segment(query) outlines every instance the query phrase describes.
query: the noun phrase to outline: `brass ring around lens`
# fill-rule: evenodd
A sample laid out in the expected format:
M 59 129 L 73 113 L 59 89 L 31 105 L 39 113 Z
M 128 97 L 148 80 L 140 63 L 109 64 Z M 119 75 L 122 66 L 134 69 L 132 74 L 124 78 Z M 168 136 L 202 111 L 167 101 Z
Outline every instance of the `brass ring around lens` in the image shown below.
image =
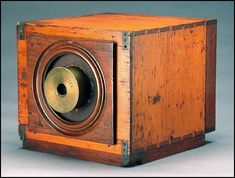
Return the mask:
M 71 66 L 69 67 L 56 67 L 51 70 L 47 75 L 44 84 L 44 91 L 46 99 L 49 105 L 56 111 L 60 113 L 66 113 L 71 111 L 77 107 L 81 106 L 84 102 L 88 100 L 90 95 L 89 91 L 89 82 L 83 72 L 76 67 Z
M 49 105 L 56 111 L 60 113 L 65 113 L 69 112 L 74 109 L 77 104 L 79 97 L 79 88 L 78 79 L 76 78 L 76 74 L 75 74 L 67 68 L 65 67 L 56 67 L 49 72 L 46 78 L 44 85 L 44 91 L 46 99 Z

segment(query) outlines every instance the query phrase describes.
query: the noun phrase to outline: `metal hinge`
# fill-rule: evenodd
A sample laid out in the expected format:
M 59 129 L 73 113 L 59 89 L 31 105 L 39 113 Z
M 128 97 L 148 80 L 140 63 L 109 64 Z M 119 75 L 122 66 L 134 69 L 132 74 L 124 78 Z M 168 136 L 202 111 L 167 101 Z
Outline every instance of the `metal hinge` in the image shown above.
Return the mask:
M 25 139 L 25 125 L 21 124 L 19 126 L 19 132 L 20 140 L 24 141 Z
M 124 50 L 128 50 L 129 48 L 129 44 L 128 33 L 127 32 L 123 32 L 122 34 L 123 48 Z
M 17 25 L 17 35 L 18 39 L 24 39 L 24 24 L 26 23 L 22 22 L 19 22 Z
M 128 164 L 129 162 L 128 147 L 128 142 L 126 141 L 125 140 L 122 144 L 122 161 L 124 166 Z

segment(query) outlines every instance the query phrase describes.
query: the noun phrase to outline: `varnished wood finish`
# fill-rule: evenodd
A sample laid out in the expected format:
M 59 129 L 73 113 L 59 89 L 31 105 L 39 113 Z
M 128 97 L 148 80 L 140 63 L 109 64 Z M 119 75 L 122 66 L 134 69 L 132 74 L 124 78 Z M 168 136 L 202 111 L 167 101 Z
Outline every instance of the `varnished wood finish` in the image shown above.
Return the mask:
M 106 30 L 113 31 L 137 31 L 145 29 L 151 29 L 160 28 L 177 25 L 194 23 L 204 21 L 207 19 L 197 18 L 176 17 L 158 16 L 149 15 L 121 14 L 97 14 L 95 15 L 86 15 L 78 17 L 74 16 L 74 17 L 52 19 L 38 20 L 29 22 L 28 24 L 43 26 L 47 25 L 53 27 L 60 27 L 67 28 L 82 29 L 86 28 L 87 29 Z
M 140 152 L 135 152 L 131 157 L 131 159 L 128 166 L 130 166 L 142 164 L 162 158 L 168 156 L 178 153 L 195 148 L 202 146 L 205 142 L 205 138 L 204 134 L 201 134 L 194 137 L 189 137 L 183 140 L 180 140 L 176 142 L 169 144 L 162 145 L 161 147 L 157 147 L 153 148 L 154 147 L 149 147 L 149 149 L 145 150 L 140 150 Z
M 24 24 L 24 39 L 18 39 L 18 60 L 19 124 L 25 124 L 24 148 L 59 154 L 120 166 L 128 166 L 147 162 L 203 145 L 205 141 L 205 133 L 215 128 L 215 68 L 216 34 L 216 21 L 212 19 L 153 16 L 148 15 L 108 14 L 98 14 L 73 17 L 31 21 Z M 27 51 L 30 44 L 26 45 L 27 41 L 36 35 L 45 36 L 43 40 L 44 46 L 39 47 L 41 51 L 52 42 L 62 38 L 82 40 L 103 41 L 109 41 L 116 44 L 116 50 L 113 54 L 116 58 L 116 65 L 112 65 L 117 87 L 113 89 L 114 99 L 116 106 L 114 113 L 116 118 L 113 129 L 115 141 L 113 145 L 98 140 L 94 133 L 94 140 L 80 137 L 69 137 L 56 133 L 45 123 L 45 129 L 32 131 L 30 122 L 36 122 L 39 116 L 30 121 L 28 113 L 28 103 L 33 104 L 33 96 L 28 96 L 31 89 L 28 85 L 28 79 L 31 74 L 33 65 L 29 64 Z M 127 43 L 127 49 L 123 48 L 123 31 L 128 34 Z M 93 50 L 100 49 L 100 58 L 104 54 L 101 48 L 93 46 Z M 39 51 L 35 56 L 35 60 L 40 55 Z M 112 66 L 101 66 L 108 69 Z M 41 43 L 40 38 L 36 43 Z M 128 146 L 123 147 L 124 143 Z
M 93 142 L 85 140 L 79 139 L 72 137 L 62 137 L 64 136 L 50 134 L 37 132 L 38 133 L 31 132 L 28 128 L 28 126 L 26 126 L 25 134 L 27 139 L 32 139 L 30 140 L 49 142 L 51 143 L 64 145 L 69 146 L 77 147 L 91 150 L 95 150 L 103 152 L 112 153 L 121 155 L 121 148 L 122 150 L 121 143 L 119 143 L 114 145 L 110 145 L 102 143 Z
M 129 71 L 130 67 L 130 61 L 129 63 L 130 54 L 128 50 L 122 50 L 122 33 L 114 31 L 98 31 L 94 29 L 85 29 L 67 28 L 52 26 L 48 26 L 45 24 L 38 25 L 34 24 L 30 24 L 26 23 L 25 28 L 26 37 L 33 33 L 37 33 L 47 35 L 67 37 L 73 37 L 86 39 L 99 40 L 109 40 L 114 41 L 118 44 L 117 49 L 116 58 L 122 60 L 117 60 L 116 78 L 117 80 L 117 99 L 116 97 L 117 105 L 117 125 L 116 123 L 117 129 L 117 140 L 129 140 L 130 120 L 130 103 L 126 101 L 130 101 L 130 87 L 129 89 L 130 81 L 130 75 L 125 71 Z M 21 108 L 24 109 L 24 107 Z
M 26 53 L 27 53 L 26 45 L 26 41 L 24 40 L 17 40 L 17 47 L 18 45 L 17 54 L 17 62 L 18 80 L 18 122 L 21 124 L 28 124 L 28 106 L 27 102 L 28 98 L 27 85 L 28 87 L 27 76 L 27 57 Z
M 50 153 L 56 154 L 64 156 L 82 159 L 90 161 L 94 161 L 102 163 L 114 165 L 118 166 L 122 166 L 122 158 L 120 154 L 110 153 L 105 151 L 91 150 L 88 148 L 85 149 L 80 147 L 74 146 L 69 146 L 45 141 L 28 139 L 23 142 L 23 147 L 27 149 L 33 150 Z
M 204 131 L 205 125 L 205 65 L 206 61 L 205 57 L 206 41 L 205 26 L 199 26 L 195 28 L 188 28 L 180 30 L 155 33 L 133 37 L 132 88 L 132 130 L 132 152 L 136 149 L 144 148 L 149 145 L 158 144 L 178 137 L 182 137 L 196 131 Z
M 216 103 L 215 99 L 216 97 L 215 92 L 216 94 L 216 38 L 217 32 L 216 25 L 207 25 L 206 30 L 206 39 L 207 37 L 206 44 L 206 83 L 205 81 L 206 89 L 206 118 L 205 123 L 206 131 L 207 133 L 215 130 L 215 125 Z
M 51 153 L 76 158 L 81 158 L 90 161 L 94 161 L 102 163 L 128 167 L 129 166 L 133 166 L 145 163 L 152 161 L 184 151 L 198 147 L 204 145 L 205 141 L 205 135 L 200 133 L 194 136 L 190 135 L 184 138 L 184 140 L 179 140 L 170 144 L 166 144 L 159 147 L 154 148 L 149 146 L 147 150 L 140 150 L 134 153 L 126 164 L 123 163 L 122 158 L 117 149 L 111 152 L 104 151 L 107 149 L 97 146 L 95 150 L 91 147 L 85 147 L 88 145 L 83 143 L 83 141 L 75 140 L 69 140 L 65 139 L 67 144 L 62 145 L 59 141 L 57 142 L 52 141 L 46 134 L 44 138 L 41 134 L 40 136 L 34 133 L 34 137 L 30 137 L 23 141 L 23 147 L 27 149 L 35 150 L 43 152 Z M 78 141 L 81 146 L 79 147 L 76 146 L 77 144 Z
M 71 39 L 59 37 L 55 37 L 51 36 L 50 38 L 42 35 L 34 34 L 28 37 L 27 42 L 28 54 L 27 52 L 28 60 L 28 90 L 29 98 L 28 102 L 29 110 L 29 127 L 30 131 L 35 132 L 40 132 L 52 134 L 56 135 L 60 134 L 54 130 L 50 128 L 43 118 L 47 117 L 46 115 L 52 119 L 54 116 L 47 111 L 45 104 L 43 108 L 39 108 L 36 100 L 35 99 L 35 95 L 39 95 L 42 99 L 44 97 L 40 95 L 35 93 L 35 87 L 33 90 L 33 81 L 36 80 L 34 74 L 35 69 L 39 58 L 42 53 L 49 45 L 62 40 L 70 40 L 81 45 L 85 48 L 89 50 L 97 59 L 97 61 L 101 68 L 103 72 L 105 83 L 105 103 L 100 116 L 96 123 L 92 128 L 88 128 L 82 135 L 74 136 L 80 139 L 90 140 L 91 141 L 105 143 L 109 144 L 113 144 L 116 138 L 114 138 L 114 134 L 113 103 L 113 43 L 103 42 L 98 42 L 76 39 L 75 38 Z M 44 65 L 39 67 L 40 74 L 47 63 L 45 59 L 42 63 L 46 64 Z M 42 85 L 42 80 L 39 76 L 36 82 L 38 82 Z M 44 115 L 42 111 L 42 109 L 46 110 Z M 57 123 L 54 118 L 52 122 Z
M 37 34 L 53 36 L 73 38 L 79 38 L 97 40 L 110 40 L 115 42 L 119 45 L 117 45 L 116 59 L 120 59 L 122 60 L 117 60 L 116 77 L 117 86 L 116 91 L 116 98 L 115 98 L 117 102 L 116 111 L 115 135 L 116 138 L 115 145 L 111 146 L 107 144 L 98 143 L 90 141 L 76 140 L 80 142 L 75 142 L 75 138 L 72 143 L 76 143 L 77 147 L 81 147 L 81 142 L 85 149 L 92 149 L 96 150 L 99 148 L 101 148 L 103 152 L 115 153 L 121 154 L 122 150 L 121 148 L 123 140 L 130 142 L 130 102 L 128 102 L 130 99 L 130 91 L 129 87 L 130 79 L 129 73 L 125 73 L 129 70 L 129 50 L 122 50 L 122 32 L 110 31 L 97 31 L 94 29 L 84 29 L 68 28 L 49 26 L 45 24 L 37 25 L 33 24 L 25 23 L 24 29 L 25 33 L 25 39 L 18 39 L 18 50 L 23 49 L 23 54 L 18 53 L 18 62 L 19 60 L 18 69 L 18 76 L 20 76 L 22 70 L 27 69 L 27 62 L 26 49 L 26 45 L 27 37 L 33 34 Z M 28 124 L 28 112 L 27 97 L 20 97 L 20 95 L 23 95 L 23 92 L 28 93 L 27 87 L 22 88 L 20 84 L 21 84 L 21 80 L 19 80 L 19 112 L 24 114 L 19 115 L 19 124 Z M 52 137 L 54 136 L 47 133 L 46 138 L 51 138 L 50 142 L 54 141 L 62 145 L 65 143 L 63 136 L 57 134 L 57 137 Z M 27 126 L 26 128 L 27 131 L 25 137 L 28 138 L 34 137 L 34 133 L 29 131 Z M 43 140 L 44 137 L 40 136 L 37 141 Z M 20 62 L 24 60 L 24 63 Z

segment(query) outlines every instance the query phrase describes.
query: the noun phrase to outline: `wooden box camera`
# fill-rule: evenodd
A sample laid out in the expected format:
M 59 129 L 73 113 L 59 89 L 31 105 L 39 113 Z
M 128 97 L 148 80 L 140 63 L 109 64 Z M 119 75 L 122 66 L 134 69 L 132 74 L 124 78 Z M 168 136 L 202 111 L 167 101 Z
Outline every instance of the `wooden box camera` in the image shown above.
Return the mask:
M 52 153 L 121 166 L 129 166 L 148 162 L 203 145 L 205 141 L 205 133 L 215 130 L 215 90 L 216 56 L 216 19 L 168 17 L 141 15 L 107 14 L 97 14 L 84 16 L 22 22 L 17 24 L 18 63 L 19 134 L 24 148 Z

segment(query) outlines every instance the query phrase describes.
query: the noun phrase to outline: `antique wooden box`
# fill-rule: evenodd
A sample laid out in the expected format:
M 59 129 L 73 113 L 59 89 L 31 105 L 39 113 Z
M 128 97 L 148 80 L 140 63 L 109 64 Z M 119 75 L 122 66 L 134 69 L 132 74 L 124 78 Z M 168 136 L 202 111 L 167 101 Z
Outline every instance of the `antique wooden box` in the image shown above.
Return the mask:
M 107 14 L 84 15 L 84 16 L 22 22 L 17 23 L 18 85 L 18 110 L 19 134 L 23 144 L 23 148 L 58 154 L 120 166 L 130 166 L 148 162 L 193 148 L 201 146 L 205 143 L 205 134 L 215 130 L 215 85 L 216 63 L 216 27 L 217 21 L 213 19 L 153 16 L 147 15 Z

